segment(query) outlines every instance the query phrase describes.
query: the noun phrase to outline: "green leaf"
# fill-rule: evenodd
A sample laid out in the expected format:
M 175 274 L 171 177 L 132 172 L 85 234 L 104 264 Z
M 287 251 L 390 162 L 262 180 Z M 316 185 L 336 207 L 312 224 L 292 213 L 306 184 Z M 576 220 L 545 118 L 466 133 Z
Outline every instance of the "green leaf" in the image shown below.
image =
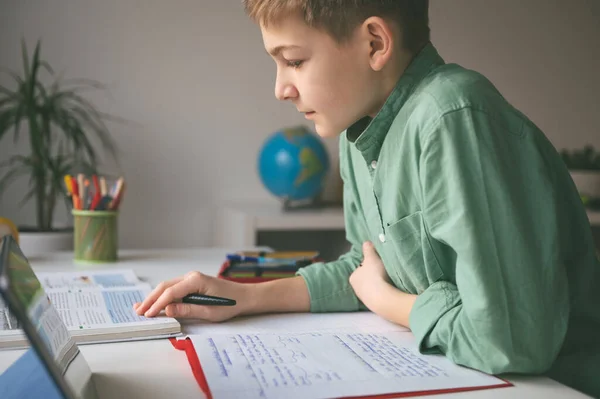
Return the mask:
M 97 166 L 85 160 L 79 160 L 77 166 L 79 170 L 83 173 L 87 175 L 90 175 L 99 174 Z M 108 177 L 110 176 L 105 176 Z
M 7 99 L 15 98 L 17 97 L 17 93 L 3 86 L 0 86 L 0 93 L 4 95 L 6 95 Z
M 107 86 L 100 82 L 92 79 L 80 78 L 74 78 L 70 79 L 63 80 L 63 87 L 67 88 L 72 85 L 75 86 L 69 90 L 75 92 L 79 90 L 86 89 L 107 90 Z
M 23 75 L 27 77 L 29 74 L 30 69 L 29 64 L 28 53 L 26 43 L 24 39 L 21 40 L 22 56 L 24 74 Z
M 23 118 L 24 108 L 23 104 L 19 103 L 15 111 L 14 118 L 14 129 L 13 142 L 16 143 L 18 139 L 18 134 L 19 136 L 21 122 Z
M 31 67 L 30 75 L 28 81 L 29 96 L 33 99 L 34 97 L 34 92 L 36 87 L 37 81 L 37 76 L 40 65 L 39 52 L 40 54 L 40 42 L 38 39 L 34 52 L 33 59 Z
M 50 75 L 54 75 L 54 71 L 50 65 L 45 61 L 40 61 L 40 62 L 39 66 L 47 71 Z
M 85 133 L 78 119 L 68 112 L 63 110 L 61 113 L 63 118 L 60 122 L 63 128 L 62 130 L 68 138 L 69 136 L 76 146 L 74 151 L 84 151 L 85 155 L 89 158 L 91 162 L 95 164 L 97 155 Z
M 116 146 L 111 137 L 110 136 L 108 129 L 102 120 L 98 118 L 94 118 L 91 114 L 84 109 L 79 107 L 72 108 L 72 110 L 79 118 L 83 125 L 87 125 L 90 129 L 93 134 L 99 138 L 104 148 L 109 151 L 112 157 L 116 159 Z
M 14 155 L 7 160 L 2 162 L 0 162 L 0 168 L 3 168 L 9 166 L 13 166 L 18 163 L 20 163 L 27 166 L 31 166 L 32 164 L 30 158 L 22 155 Z
M 17 85 L 20 85 L 24 83 L 23 79 L 15 72 L 9 69 L 2 67 L 0 67 L 0 72 L 4 73 L 8 75 L 14 79 L 17 83 Z
M 13 109 L 6 109 L 1 113 L 0 114 L 0 141 L 4 135 L 11 127 L 14 123 L 15 121 L 15 117 L 17 110 Z
M 35 186 L 34 185 L 19 203 L 19 207 L 21 207 L 24 205 L 36 194 L 37 190 Z
M 16 105 L 18 105 L 18 97 L 15 95 L 10 95 L 12 96 L 7 96 L 1 99 L 0 100 L 0 116 L 3 111 L 3 110 L 7 109 Z

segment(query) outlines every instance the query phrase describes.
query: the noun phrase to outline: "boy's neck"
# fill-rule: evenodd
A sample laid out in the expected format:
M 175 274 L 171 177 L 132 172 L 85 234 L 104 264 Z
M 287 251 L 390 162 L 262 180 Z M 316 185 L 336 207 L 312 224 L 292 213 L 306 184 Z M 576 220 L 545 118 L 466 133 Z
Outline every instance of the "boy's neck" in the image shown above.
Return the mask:
M 386 74 L 382 78 L 380 88 L 381 86 L 381 95 L 379 96 L 379 100 L 368 114 L 369 117 L 374 118 L 379 112 L 391 94 L 400 79 L 416 55 L 416 53 L 412 53 L 407 50 L 403 49 L 398 54 L 398 55 L 387 71 L 381 71 Z

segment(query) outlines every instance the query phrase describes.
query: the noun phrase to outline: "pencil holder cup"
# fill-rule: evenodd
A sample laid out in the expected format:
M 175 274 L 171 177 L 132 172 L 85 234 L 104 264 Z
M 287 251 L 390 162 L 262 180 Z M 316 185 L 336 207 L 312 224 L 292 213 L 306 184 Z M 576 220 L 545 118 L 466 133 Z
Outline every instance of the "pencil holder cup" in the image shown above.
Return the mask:
M 74 218 L 74 258 L 75 262 L 85 264 L 116 262 L 118 249 L 117 221 L 118 211 L 98 211 L 72 210 L 72 214 Z

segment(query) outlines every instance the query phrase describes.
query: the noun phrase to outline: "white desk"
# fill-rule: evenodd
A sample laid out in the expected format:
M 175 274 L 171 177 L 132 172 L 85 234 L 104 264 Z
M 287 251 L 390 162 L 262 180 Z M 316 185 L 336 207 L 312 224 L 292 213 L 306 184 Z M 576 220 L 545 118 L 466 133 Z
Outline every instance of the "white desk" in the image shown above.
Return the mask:
M 204 397 L 193 377 L 184 353 L 173 348 L 167 339 L 161 340 L 85 345 L 79 347 L 95 375 L 96 385 L 102 398 L 199 398 Z M 197 270 L 206 274 L 215 275 L 227 249 L 198 249 L 196 250 L 172 250 L 120 251 L 121 261 L 108 267 L 133 269 L 139 277 L 146 279 L 154 285 L 163 280 L 184 274 L 191 270 Z M 476 391 L 457 394 L 436 395 L 435 398 L 454 398 L 459 397 L 492 399 L 509 397 L 514 398 L 542 399 L 565 398 L 581 398 L 585 396 L 548 378 L 518 376 L 508 379 L 516 386 L 507 388 Z M 31 259 L 32 267 L 38 271 L 73 270 L 82 266 L 73 265 L 71 253 L 59 253 L 48 257 Z M 23 353 L 23 350 L 0 351 L 0 372 L 2 372 Z M 187 324 L 194 324 L 185 321 L 184 332 Z

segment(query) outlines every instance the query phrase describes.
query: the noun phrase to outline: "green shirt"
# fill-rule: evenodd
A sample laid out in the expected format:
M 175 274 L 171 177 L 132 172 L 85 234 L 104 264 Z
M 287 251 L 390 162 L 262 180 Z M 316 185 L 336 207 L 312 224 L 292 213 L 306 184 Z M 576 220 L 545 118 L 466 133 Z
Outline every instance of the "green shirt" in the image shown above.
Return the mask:
M 306 280 L 313 312 L 354 311 L 365 309 L 349 284 L 349 276 L 362 260 L 362 242 L 372 240 L 394 285 L 402 291 L 419 295 L 410 314 L 410 326 L 423 353 L 442 353 L 456 363 L 490 373 L 544 373 L 575 388 L 600 397 L 600 266 L 596 257 L 590 225 L 579 195 L 561 158 L 542 132 L 525 116 L 510 105 L 484 76 L 454 64 L 446 64 L 430 43 L 414 59 L 376 117 L 362 119 L 340 136 L 340 167 L 344 185 L 344 209 L 347 237 L 352 249 L 334 262 L 316 264 L 297 272 Z

